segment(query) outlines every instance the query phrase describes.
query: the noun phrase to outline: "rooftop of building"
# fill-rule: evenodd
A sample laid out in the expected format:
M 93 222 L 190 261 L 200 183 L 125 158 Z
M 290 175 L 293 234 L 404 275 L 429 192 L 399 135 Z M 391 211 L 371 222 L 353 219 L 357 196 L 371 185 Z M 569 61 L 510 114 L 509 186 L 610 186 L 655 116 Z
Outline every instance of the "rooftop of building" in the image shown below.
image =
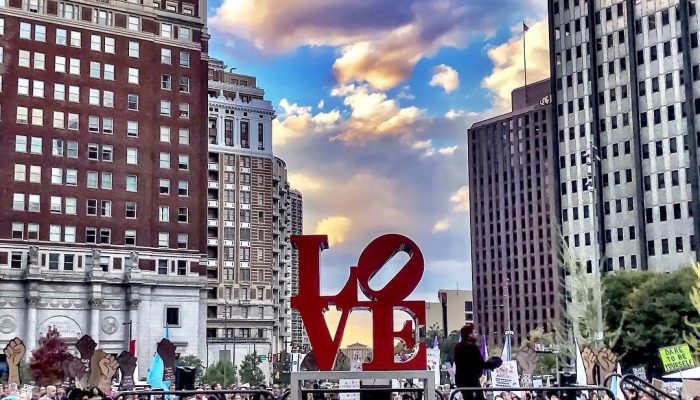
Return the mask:
M 495 122 L 528 112 L 534 109 L 542 107 L 549 107 L 551 99 L 551 94 L 550 79 L 549 78 L 516 88 L 511 92 L 511 111 L 507 113 L 502 114 L 480 121 L 473 123 L 470 130 L 491 124 Z

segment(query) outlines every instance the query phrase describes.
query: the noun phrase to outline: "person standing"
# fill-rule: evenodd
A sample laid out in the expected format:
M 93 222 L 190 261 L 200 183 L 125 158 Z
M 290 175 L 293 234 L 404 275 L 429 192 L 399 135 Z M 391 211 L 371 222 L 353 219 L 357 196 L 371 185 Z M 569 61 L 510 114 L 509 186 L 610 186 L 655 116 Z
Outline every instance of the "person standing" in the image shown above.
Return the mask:
M 484 369 L 492 370 L 499 367 L 502 363 L 501 357 L 493 357 L 488 360 L 483 360 L 477 341 L 476 329 L 474 324 L 468 323 L 460 329 L 461 341 L 455 346 L 453 356 L 453 361 L 455 368 L 455 383 L 458 388 L 480 388 L 480 378 Z M 471 392 L 467 391 L 462 391 L 464 400 L 484 400 L 484 395 L 482 391 Z

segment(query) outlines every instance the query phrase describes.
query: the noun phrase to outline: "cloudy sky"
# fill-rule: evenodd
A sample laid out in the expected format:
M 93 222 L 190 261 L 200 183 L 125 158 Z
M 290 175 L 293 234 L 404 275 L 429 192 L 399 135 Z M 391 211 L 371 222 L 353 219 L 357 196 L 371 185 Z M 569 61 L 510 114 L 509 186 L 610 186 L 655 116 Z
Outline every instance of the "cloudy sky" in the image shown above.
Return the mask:
M 210 53 L 239 72 L 258 76 L 258 83 L 275 106 L 278 114 L 273 130 L 275 154 L 286 160 L 292 185 L 304 195 L 304 233 L 328 233 L 331 247 L 323 256 L 324 291 L 335 293 L 345 282 L 349 265 L 354 265 L 363 247 L 379 234 L 396 232 L 411 237 L 420 247 L 427 263 L 424 278 L 413 297 L 436 302 L 437 289 L 471 288 L 471 276 L 468 216 L 466 129 L 474 122 L 510 109 L 510 90 L 522 84 L 522 20 L 531 27 L 527 35 L 528 77 L 531 82 L 547 76 L 546 1 L 538 0 L 216 0 L 209 3 Z M 397 259 L 371 283 L 380 288 L 402 264 L 402 259 Z M 360 333 L 351 338 L 367 342 Z

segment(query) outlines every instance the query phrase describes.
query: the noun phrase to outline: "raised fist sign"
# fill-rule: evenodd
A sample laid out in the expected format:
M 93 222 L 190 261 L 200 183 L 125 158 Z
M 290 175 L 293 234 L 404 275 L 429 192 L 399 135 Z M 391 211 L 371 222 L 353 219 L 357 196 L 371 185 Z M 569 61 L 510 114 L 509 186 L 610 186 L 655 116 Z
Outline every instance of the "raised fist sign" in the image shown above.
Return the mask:
M 586 380 L 589 385 L 595 384 L 594 373 L 595 366 L 597 357 L 596 355 L 590 347 L 584 347 L 581 351 L 582 360 L 583 362 L 586 374 Z
M 171 368 L 174 366 L 176 346 L 168 339 L 162 339 L 157 346 L 157 352 L 163 360 L 164 366 L 166 368 L 170 367 Z
M 81 379 L 84 374 L 85 368 L 81 360 L 74 356 L 70 355 L 62 361 L 61 366 L 64 376 L 64 386 L 69 387 L 75 387 L 75 381 Z
M 119 366 L 119 365 L 114 356 L 110 354 L 106 354 L 98 363 L 98 367 L 101 373 L 100 377 L 100 381 L 98 386 L 101 391 L 105 392 L 109 392 L 111 387 L 112 378 L 113 378 Z
M 15 337 L 5 346 L 4 352 L 8 366 L 8 383 L 14 383 L 19 384 L 19 365 L 26 352 L 26 348 L 21 339 Z
M 108 355 L 108 354 L 101 349 L 98 349 L 93 352 L 90 362 L 89 377 L 87 381 L 87 387 L 95 387 L 99 386 L 102 375 L 100 368 L 100 361 Z
M 609 347 L 603 347 L 597 355 L 597 362 L 601 370 L 600 376 L 605 377 L 615 372 L 618 359 L 618 357 Z
M 94 354 L 97 344 L 89 335 L 85 335 L 80 338 L 76 344 L 77 349 L 78 349 L 83 360 L 90 360 Z
M 119 365 L 119 370 L 121 371 L 121 375 L 120 390 L 129 390 L 133 389 L 134 385 L 133 375 L 136 367 L 137 359 L 133 355 L 126 351 L 122 351 L 116 359 Z
M 157 352 L 163 360 L 164 366 L 164 380 L 169 381 L 172 385 L 175 380 L 174 371 L 175 351 L 176 347 L 170 340 L 166 339 L 162 339 L 157 346 Z

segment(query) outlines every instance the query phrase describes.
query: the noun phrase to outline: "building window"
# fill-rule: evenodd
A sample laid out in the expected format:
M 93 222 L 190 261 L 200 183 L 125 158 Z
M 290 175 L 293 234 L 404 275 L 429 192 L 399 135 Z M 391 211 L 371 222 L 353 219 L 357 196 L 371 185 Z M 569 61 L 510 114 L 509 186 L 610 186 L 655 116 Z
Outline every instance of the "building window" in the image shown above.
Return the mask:
M 139 96 L 134 94 L 129 94 L 128 97 L 128 110 L 137 111 L 139 110 Z
M 166 179 L 159 179 L 159 194 L 164 195 L 169 195 L 170 193 L 170 180 Z
M 127 148 L 127 152 L 126 160 L 127 164 L 136 165 L 138 165 L 138 149 L 136 148 Z
M 105 80 L 114 81 L 115 79 L 115 68 L 113 64 L 104 64 L 104 71 L 103 75 Z
M 159 206 L 159 222 L 164 222 L 166 223 L 170 221 L 169 207 L 167 206 Z
M 188 52 L 181 51 L 179 54 L 179 61 L 180 67 L 190 68 L 190 53 Z
M 131 246 L 135 246 L 136 244 L 136 230 L 125 230 L 125 245 Z
M 188 221 L 188 208 L 184 207 L 180 207 L 179 209 L 178 207 L 178 222 L 181 223 L 187 223 Z
M 135 84 L 139 84 L 139 70 L 135 68 L 129 68 L 128 71 L 128 83 Z
M 30 166 L 29 179 L 30 183 L 41 183 L 41 167 L 39 166 Z
M 181 41 L 187 42 L 191 42 L 191 32 L 190 28 L 183 27 L 179 27 L 178 30 L 178 39 Z
M 161 25 L 161 37 L 168 38 L 172 38 L 172 25 L 163 23 Z
M 140 56 L 140 46 L 138 42 L 129 41 L 128 53 L 129 57 L 135 58 L 139 58 Z
M 59 264 L 60 254 L 56 253 L 49 253 L 48 262 L 48 269 L 51 270 L 58 270 L 59 268 Z
M 76 59 L 72 58 L 70 59 L 69 68 L 69 73 L 72 75 L 80 75 L 80 59 Z
M 183 93 L 189 93 L 190 91 L 190 79 L 187 77 L 180 77 L 179 84 L 179 91 Z
M 25 107 L 20 107 L 18 106 L 16 110 L 16 123 L 19 124 L 25 124 L 25 125 L 29 123 L 29 109 Z
M 111 54 L 115 54 L 115 50 L 116 46 L 114 38 L 106 37 L 105 40 L 105 52 Z
M 169 169 L 171 164 L 170 157 L 170 153 L 162 152 L 159 155 L 159 167 L 163 169 Z
M 20 193 L 14 193 L 13 196 L 13 210 L 18 211 L 24 211 L 25 209 L 25 195 Z
M 167 326 L 179 326 L 180 324 L 180 309 L 177 307 L 166 307 L 166 316 L 165 314 L 166 321 L 165 321 Z
M 167 275 L 168 273 L 168 261 L 166 260 L 158 260 L 158 274 L 161 275 Z
M 58 196 L 51 196 L 50 199 L 50 212 L 52 213 L 56 213 L 60 214 L 62 210 L 62 198 Z
M 75 255 L 71 254 L 65 254 L 64 257 L 63 269 L 69 271 L 74 270 L 75 259 Z
M 177 235 L 177 248 L 180 249 L 187 249 L 188 247 L 188 236 L 189 235 L 181 233 Z
M 102 200 L 101 203 L 100 213 L 101 217 L 105 217 L 109 218 L 112 217 L 112 202 L 108 200 Z
M 18 135 L 16 135 L 15 152 L 26 153 L 27 151 L 27 144 L 28 146 L 27 138 L 26 136 Z
M 64 242 L 71 243 L 75 243 L 76 241 L 76 227 L 72 226 L 66 226 L 64 229 Z
M 249 137 L 249 122 L 247 121 L 241 121 L 240 126 L 240 133 L 241 147 L 246 148 L 250 148 Z
M 66 169 L 66 179 L 65 184 L 68 186 L 77 186 L 77 170 L 75 169 Z M 75 142 L 71 142 L 68 144 L 72 143 L 76 143 L 76 149 L 77 147 L 77 143 Z
M 171 75 L 167 74 L 161 74 L 161 89 L 167 90 L 171 90 L 171 86 L 172 79 Z
M 62 185 L 63 183 L 63 169 L 61 168 L 52 168 L 51 183 L 54 185 Z
M 258 123 L 258 150 L 264 150 L 265 147 L 264 142 L 264 127 L 262 123 Z
M 26 181 L 26 165 L 20 164 L 15 164 L 14 171 L 14 180 L 22 182 Z
M 70 47 L 80 48 L 82 39 L 81 36 L 81 32 L 75 31 L 71 31 Z
M 20 252 L 12 252 L 11 255 L 10 267 L 13 269 L 21 269 L 23 266 L 23 254 Z
M 189 119 L 190 117 L 190 108 L 189 104 L 185 103 L 180 103 L 179 106 L 179 110 L 180 112 L 179 117 L 185 119 Z
M 139 135 L 139 123 L 136 121 L 128 121 L 127 124 L 127 136 L 130 137 L 138 137 Z
M 91 37 L 90 46 L 92 51 L 102 52 L 102 38 L 101 36 L 92 34 Z
M 40 212 L 40 195 L 32 194 L 31 193 L 28 197 L 29 201 L 28 202 L 28 211 L 31 212 Z
M 138 180 L 137 176 L 133 175 L 127 175 L 126 180 L 126 191 L 129 192 L 137 192 L 138 190 Z
M 161 63 L 169 65 L 172 64 L 172 50 L 163 48 L 162 50 L 161 48 Z
M 177 260 L 177 275 L 182 276 L 188 275 L 187 274 L 187 261 L 183 260 Z
M 12 223 L 12 239 L 23 239 L 24 235 L 24 224 L 22 223 Z
M 166 248 L 169 247 L 169 234 L 164 232 L 160 232 L 158 236 L 158 246 Z
M 178 158 L 178 168 L 181 170 L 189 170 L 189 156 L 187 155 L 180 154 Z
M 42 144 L 43 142 L 42 138 L 32 137 L 31 140 L 30 152 L 33 154 L 42 154 Z
M 60 242 L 61 238 L 61 226 L 57 225 L 50 225 L 49 234 L 50 232 L 49 239 L 50 241 L 55 242 Z
M 31 39 L 31 24 L 23 22 L 21 22 L 20 25 L 20 30 L 19 37 L 22 39 Z
M 130 219 L 134 219 L 137 218 L 137 203 L 135 202 L 126 202 L 125 207 L 125 214 L 126 218 Z
M 140 31 L 140 26 L 139 28 L 140 23 L 139 18 L 134 16 L 129 16 L 128 18 L 127 29 L 135 31 Z
M 111 229 L 107 228 L 101 228 L 100 231 L 100 244 L 110 244 L 111 242 Z
M 65 214 L 72 215 L 76 215 L 77 213 L 77 199 L 73 197 L 66 197 L 65 200 Z
M 87 199 L 86 202 L 86 215 L 91 216 L 96 216 L 97 214 L 97 207 L 98 201 L 95 199 Z
M 170 143 L 171 139 L 170 138 L 170 127 L 165 126 L 161 126 L 160 129 L 160 141 L 163 142 Z
M 189 145 L 190 143 L 190 133 L 189 129 L 186 129 L 182 128 L 180 129 L 179 130 L 179 144 L 182 145 Z
M 179 181 L 178 184 L 178 194 L 179 196 L 183 196 L 185 197 L 189 195 L 189 188 L 188 181 Z
M 165 116 L 170 116 L 171 114 L 171 102 L 168 100 L 161 100 L 160 103 L 160 115 Z
M 93 227 L 88 227 L 86 228 L 85 239 L 85 243 L 96 244 L 97 242 L 97 229 Z

